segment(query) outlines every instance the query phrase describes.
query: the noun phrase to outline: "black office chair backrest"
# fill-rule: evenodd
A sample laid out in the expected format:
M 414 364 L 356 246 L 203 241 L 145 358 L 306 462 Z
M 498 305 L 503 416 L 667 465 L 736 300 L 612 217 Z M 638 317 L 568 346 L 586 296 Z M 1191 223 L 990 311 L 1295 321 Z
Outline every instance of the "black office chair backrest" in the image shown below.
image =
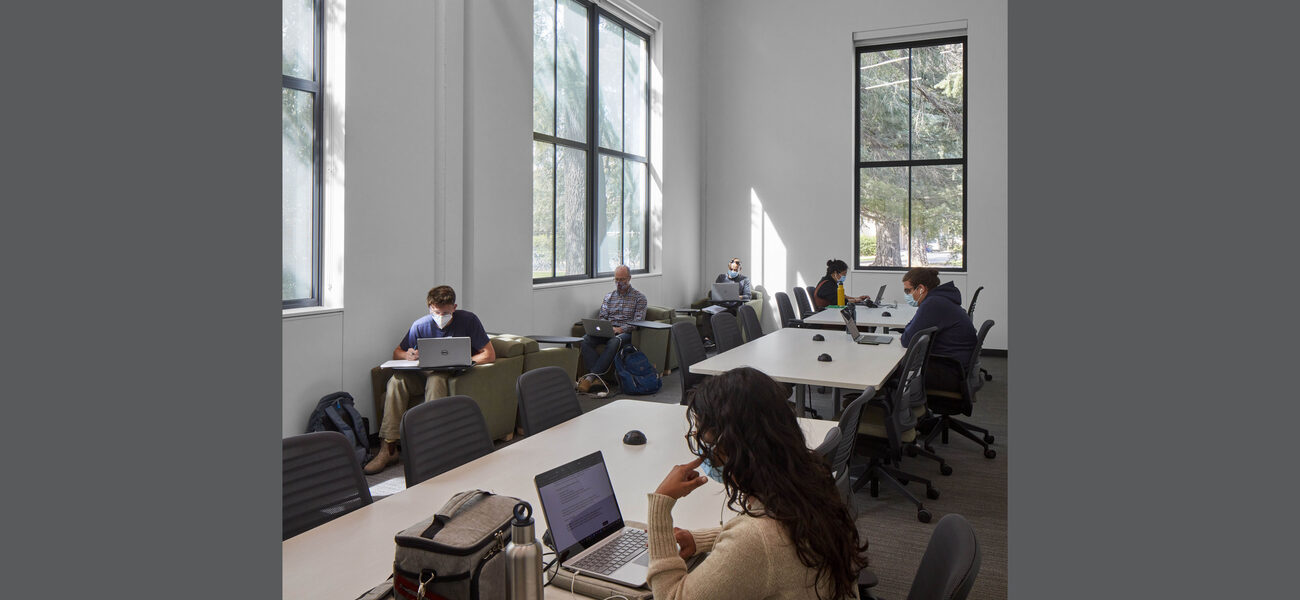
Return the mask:
M 977 335 L 977 344 L 972 352 L 972 356 L 970 362 L 970 367 L 967 373 L 967 381 L 972 394 L 979 391 L 984 384 L 984 380 L 981 374 L 982 365 L 981 360 L 982 347 L 988 332 L 994 324 L 994 320 L 986 320 L 981 326 Z
M 325 431 L 292 436 L 282 440 L 282 495 L 282 540 L 286 539 L 364 506 L 371 504 L 372 500 L 366 480 L 351 445 L 341 432 Z
M 743 329 L 744 337 L 746 342 L 754 341 L 763 334 L 757 313 L 753 307 L 747 304 L 742 304 L 737 310 Z
M 816 286 L 805 286 L 809 299 L 810 303 L 810 307 L 814 309 L 814 313 L 816 304 L 813 299 L 816 295 Z
M 977 299 L 984 286 L 979 286 L 976 290 L 972 295 L 968 309 L 968 317 L 973 320 L 973 316 Z
M 848 506 L 852 509 L 852 497 L 851 480 L 849 475 L 850 467 L 850 461 L 854 453 L 863 408 L 876 392 L 874 387 L 869 386 L 842 411 L 838 426 L 841 435 L 834 454 L 830 460 L 837 488 Z
M 718 352 L 724 352 L 739 346 L 743 341 L 737 320 L 732 314 L 725 312 L 720 312 L 711 316 L 711 323 L 714 333 Z
M 980 547 L 973 528 L 967 520 L 959 514 L 949 512 L 936 524 L 907 596 L 907 600 L 965 600 L 970 593 L 980 568 L 981 558 Z
M 890 430 L 891 448 L 899 447 L 903 433 L 915 428 L 917 421 L 912 409 L 924 406 L 926 401 L 925 384 L 925 366 L 929 357 L 932 338 L 938 327 L 932 327 L 917 332 L 912 338 L 907 351 L 900 365 L 898 385 L 894 388 L 891 400 L 893 408 L 890 421 L 895 426 Z
M 678 363 L 680 370 L 682 394 L 680 404 L 685 405 L 689 392 L 706 376 L 689 372 L 689 367 L 705 359 L 706 353 L 702 339 L 694 323 L 687 321 L 674 323 L 671 328 L 672 345 L 677 353 Z
M 783 292 L 776 292 L 775 297 L 782 328 L 789 327 L 797 327 L 803 324 L 795 315 L 794 310 L 788 295 Z
M 427 401 L 409 409 L 402 417 L 400 431 L 403 453 L 402 460 L 407 488 L 493 452 L 493 444 L 483 415 L 477 404 L 468 396 L 458 395 Z
M 809 297 L 808 293 L 804 288 L 796 287 L 793 289 L 800 314 L 800 319 L 806 319 L 814 313 Z
M 517 380 L 518 407 L 521 426 L 525 435 L 530 436 L 583 414 L 570 375 L 562 367 L 548 366 L 525 372 Z
M 813 451 L 818 454 L 824 459 L 832 471 L 832 478 L 835 475 L 833 461 L 841 440 L 842 434 L 838 428 L 829 429 L 823 440 Z

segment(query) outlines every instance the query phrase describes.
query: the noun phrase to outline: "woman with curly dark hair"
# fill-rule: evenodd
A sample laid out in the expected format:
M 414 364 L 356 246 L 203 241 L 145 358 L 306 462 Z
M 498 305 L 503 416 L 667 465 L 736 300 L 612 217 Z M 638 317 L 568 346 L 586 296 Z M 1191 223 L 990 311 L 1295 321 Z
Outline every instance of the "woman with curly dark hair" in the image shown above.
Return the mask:
M 839 600 L 858 597 L 856 583 L 859 572 L 866 564 L 866 548 L 822 458 L 807 447 L 803 433 L 788 405 L 789 389 L 756 370 L 745 366 L 705 380 L 696 387 L 688 401 L 687 417 L 691 428 L 685 439 L 696 460 L 673 468 L 654 493 L 649 495 L 649 584 L 657 600 L 689 599 L 762 598 Z M 729 508 L 739 513 L 720 528 L 690 531 L 673 528 L 671 510 L 676 501 L 707 482 L 696 467 L 724 486 Z M 701 552 L 711 553 L 697 568 L 688 573 L 684 559 Z

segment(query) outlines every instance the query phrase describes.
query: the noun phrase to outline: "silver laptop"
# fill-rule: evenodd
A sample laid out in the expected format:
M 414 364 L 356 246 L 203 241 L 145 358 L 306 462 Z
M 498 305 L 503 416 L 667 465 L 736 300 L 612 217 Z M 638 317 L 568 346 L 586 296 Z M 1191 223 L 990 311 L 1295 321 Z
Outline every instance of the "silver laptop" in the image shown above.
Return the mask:
M 733 282 L 723 282 L 712 284 L 711 300 L 716 301 L 737 301 L 741 300 L 739 293 L 739 283 Z
M 584 318 L 583 323 L 586 334 L 595 337 L 608 338 L 617 335 L 613 330 L 613 325 L 609 320 L 601 319 L 596 319 Z
M 649 560 L 647 531 L 624 525 L 602 453 L 598 451 L 536 476 L 535 484 L 542 509 L 562 567 L 594 577 L 634 587 L 646 586 Z
M 883 299 L 883 297 L 886 287 L 887 283 L 886 285 L 881 285 L 875 298 L 874 301 L 875 305 L 880 305 Z
M 842 312 L 842 316 L 845 322 L 846 328 L 846 332 L 856 343 L 863 344 L 871 344 L 876 345 L 892 343 L 894 337 L 887 335 L 860 333 L 857 327 L 855 318 Z
M 418 338 L 417 347 L 419 351 L 418 364 L 419 368 L 466 367 L 472 367 L 470 337 L 442 337 L 440 338 Z

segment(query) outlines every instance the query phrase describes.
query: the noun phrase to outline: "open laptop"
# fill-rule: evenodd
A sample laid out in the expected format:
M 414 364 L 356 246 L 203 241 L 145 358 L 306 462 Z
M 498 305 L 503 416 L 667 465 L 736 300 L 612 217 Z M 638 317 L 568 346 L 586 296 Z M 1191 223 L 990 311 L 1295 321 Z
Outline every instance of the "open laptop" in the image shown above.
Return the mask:
M 712 284 L 711 300 L 716 301 L 737 301 L 741 300 L 739 293 L 739 283 L 733 282 L 723 282 Z
M 419 338 L 416 343 L 419 350 L 418 367 L 423 368 L 467 368 L 472 367 L 470 337 L 442 337 L 440 338 Z
M 864 305 L 869 308 L 875 308 L 880 306 L 883 299 L 884 292 L 887 286 L 887 284 L 880 286 L 877 294 L 873 301 L 870 297 L 866 298 L 861 302 L 856 304 Z
M 649 557 L 647 532 L 624 524 L 602 453 L 598 451 L 536 476 L 535 483 L 541 505 L 561 567 L 590 576 L 634 587 L 644 587 L 647 583 Z
M 583 323 L 586 334 L 594 337 L 609 338 L 615 336 L 612 323 L 608 320 L 602 319 L 583 318 Z
M 849 314 L 845 311 L 841 311 L 846 327 L 846 332 L 856 343 L 863 344 L 871 344 L 875 345 L 892 343 L 894 337 L 887 335 L 860 333 L 857 327 L 855 317 Z

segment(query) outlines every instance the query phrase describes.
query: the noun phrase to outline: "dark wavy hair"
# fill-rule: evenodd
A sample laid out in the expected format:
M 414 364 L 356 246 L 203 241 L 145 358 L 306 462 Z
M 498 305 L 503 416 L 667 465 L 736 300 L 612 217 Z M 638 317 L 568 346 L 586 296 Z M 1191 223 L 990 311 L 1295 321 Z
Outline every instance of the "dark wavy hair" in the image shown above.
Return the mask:
M 691 427 L 685 438 L 693 454 L 706 458 L 721 471 L 729 508 L 751 516 L 765 516 L 780 522 L 788 534 L 803 565 L 817 570 L 815 585 L 820 599 L 823 580 L 828 581 L 832 600 L 852 598 L 860 570 L 867 565 L 865 540 L 861 540 L 854 521 L 834 484 L 828 464 L 808 446 L 788 403 L 789 388 L 755 369 L 744 366 L 705 380 L 696 386 L 688 400 L 687 418 Z M 752 512 L 746 502 L 751 497 L 763 504 L 759 512 Z
M 837 259 L 831 259 L 826 262 L 827 268 L 826 275 L 829 276 L 834 273 L 848 270 L 848 266 L 843 260 Z

